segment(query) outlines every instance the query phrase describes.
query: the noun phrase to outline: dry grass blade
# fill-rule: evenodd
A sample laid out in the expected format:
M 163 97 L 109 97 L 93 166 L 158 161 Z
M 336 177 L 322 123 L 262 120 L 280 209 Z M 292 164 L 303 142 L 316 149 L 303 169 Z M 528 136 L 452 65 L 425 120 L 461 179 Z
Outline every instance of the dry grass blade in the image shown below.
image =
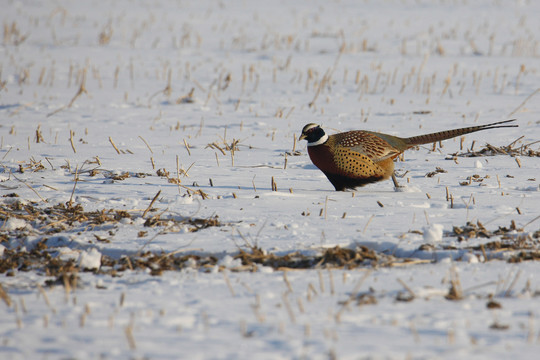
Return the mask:
M 0 297 L 5 303 L 8 307 L 11 307 L 12 303 L 12 301 L 9 295 L 5 290 L 1 283 L 0 284 Z
M 415 293 L 402 279 L 398 278 L 397 281 L 405 288 L 409 295 L 409 297 L 407 297 L 407 301 L 410 301 L 417 297 Z M 401 296 L 400 300 L 403 300 L 403 296 Z
M 503 295 L 505 297 L 509 297 L 511 294 L 513 289 L 517 283 L 518 280 L 522 272 L 523 271 L 519 270 L 514 277 L 512 281 L 505 291 Z
M 323 89 L 330 80 L 331 76 L 331 71 L 329 68 L 321 80 L 318 85 L 317 90 L 312 100 L 308 105 L 310 108 L 315 105 L 316 101 Z
M 49 300 L 48 296 L 46 292 L 40 284 L 38 282 L 37 287 L 44 300 L 46 304 L 53 313 L 57 312 L 56 311 L 52 306 Z
M 508 115 L 508 117 L 511 117 L 521 109 L 530 99 L 538 93 L 540 92 L 540 88 L 538 88 L 525 99 L 521 104 Z
M 136 348 L 136 343 L 133 334 L 133 329 L 132 325 L 129 325 L 125 327 L 125 332 L 126 338 L 128 342 L 129 346 L 131 350 L 135 350 Z
M 217 144 L 215 142 L 213 143 L 209 143 L 206 147 L 206 148 L 210 147 L 210 148 L 219 150 L 222 154 L 222 155 L 226 155 L 225 151 Z M 217 152 L 216 155 L 217 157 Z
M 117 154 L 121 154 L 121 151 L 119 150 L 114 142 L 111 137 L 107 138 L 109 139 L 109 141 L 117 153 Z
M 82 77 L 81 84 L 76 94 L 75 95 L 67 105 L 63 106 L 52 112 L 48 114 L 47 113 L 47 117 L 53 116 L 54 115 L 61 111 L 71 107 L 73 104 L 77 99 L 79 97 L 83 94 L 88 94 L 86 87 L 86 77 L 87 69 L 85 68 L 84 67 Z
M 187 151 L 189 156 L 191 156 L 191 153 L 189 145 L 186 141 L 187 140 L 183 139 L 183 142 Z
M 451 279 L 450 280 L 451 285 L 449 291 L 449 293 L 444 297 L 448 300 L 462 300 L 463 298 L 463 292 L 457 269 L 453 266 L 450 270 L 450 275 Z
M 223 271 L 222 273 L 225 281 L 230 292 L 233 298 L 234 297 L 236 296 L 234 289 L 228 276 L 226 271 Z
M 151 102 L 153 98 L 160 94 L 164 94 L 166 97 L 170 97 L 172 90 L 171 81 L 172 73 L 171 69 L 169 69 L 167 79 L 167 83 L 165 88 L 154 93 L 148 100 L 148 106 L 150 107 Z
M 139 136 L 139 137 L 145 144 L 151 153 L 153 154 L 153 152 L 150 146 L 146 140 L 141 136 Z
M 288 292 L 284 292 L 282 296 L 283 303 L 292 324 L 296 324 L 296 318 L 293 311 L 289 301 L 288 298 Z
M 73 152 L 76 153 L 76 151 L 73 139 L 74 135 L 74 131 L 72 130 L 70 130 L 70 142 Z
M 271 178 L 271 190 L 275 192 L 279 191 L 278 190 L 277 185 L 273 176 Z
M 74 184 L 70 198 L 70 199 L 67 204 L 68 204 L 69 207 L 71 207 L 73 203 L 73 198 L 77 183 L 78 183 L 79 179 L 79 169 L 77 165 L 75 173 Z
M 287 287 L 287 288 L 290 293 L 293 293 L 293 289 L 291 284 L 287 276 L 287 272 L 285 269 L 283 272 L 283 279 Z
M 18 181 L 22 183 L 35 193 L 44 203 L 49 202 L 41 196 L 37 191 L 25 182 L 24 181 L 20 179 L 11 172 L 11 170 L 9 170 L 11 176 L 12 176 Z
M 193 97 L 195 89 L 196 88 L 192 88 L 189 93 L 178 98 L 175 103 L 178 104 L 185 104 L 192 103 L 195 101 Z
M 154 197 L 149 205 L 143 213 L 142 215 L 143 219 L 150 210 L 157 199 L 161 193 L 161 190 L 159 190 Z
M 339 323 L 341 319 L 341 316 L 343 313 L 347 308 L 358 296 L 361 287 L 367 278 L 371 275 L 371 271 L 366 271 L 362 277 L 358 281 L 347 299 L 341 303 L 341 305 L 340 310 L 336 313 L 335 317 L 337 322 Z

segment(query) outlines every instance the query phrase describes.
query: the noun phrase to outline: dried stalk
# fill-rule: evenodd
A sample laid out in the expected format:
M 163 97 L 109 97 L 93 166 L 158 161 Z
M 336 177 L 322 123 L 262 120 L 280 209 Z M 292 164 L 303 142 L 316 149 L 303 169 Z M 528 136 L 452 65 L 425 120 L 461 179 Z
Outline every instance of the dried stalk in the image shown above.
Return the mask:
M 75 95 L 67 105 L 63 106 L 52 112 L 46 115 L 48 116 L 45 117 L 49 117 L 54 115 L 61 111 L 71 107 L 77 99 L 79 97 L 83 94 L 89 95 L 88 94 L 86 87 L 86 73 L 87 69 L 85 68 L 83 71 L 81 84 L 79 89 Z

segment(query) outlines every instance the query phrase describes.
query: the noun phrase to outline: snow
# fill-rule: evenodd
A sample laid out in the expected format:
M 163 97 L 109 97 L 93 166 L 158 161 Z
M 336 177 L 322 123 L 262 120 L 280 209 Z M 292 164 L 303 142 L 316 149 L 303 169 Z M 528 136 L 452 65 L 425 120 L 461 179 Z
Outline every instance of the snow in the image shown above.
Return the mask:
M 24 219 L 14 218 L 13 217 L 8 219 L 7 220 L 4 225 L 4 229 L 9 231 L 10 230 L 22 229 L 22 228 L 26 227 L 26 222 Z
M 101 264 L 101 253 L 97 249 L 93 248 L 88 251 L 81 251 L 79 255 L 78 262 L 79 267 L 84 270 L 96 270 L 100 268 Z
M 538 151 L 540 102 L 539 31 L 540 2 L 483 0 L 474 2 L 404 1 L 215 1 L 91 2 L 7 0 L 2 12 L 4 35 L 0 55 L 0 265 L 14 253 L 25 255 L 45 245 L 51 257 L 70 262 L 81 270 L 71 288 L 45 270 L 25 270 L 23 257 L 18 267 L 0 272 L 0 358 L 5 359 L 48 358 L 292 359 L 437 358 L 532 359 L 539 350 L 540 261 L 508 262 L 521 251 L 490 247 L 510 241 L 523 245 L 523 251 L 538 252 L 540 188 L 540 160 L 526 151 Z M 336 192 L 321 172 L 308 160 L 305 142 L 295 142 L 305 123 L 321 123 L 329 133 L 358 129 L 407 136 L 504 120 L 516 117 L 519 128 L 489 130 L 408 151 L 396 167 L 402 187 L 395 191 L 390 180 L 348 192 Z M 364 247 L 377 253 L 382 263 L 346 268 L 295 270 L 262 265 L 247 269 L 235 255 L 258 248 L 265 254 L 314 256 L 337 246 L 348 249 Z M 111 269 L 105 260 L 135 257 L 147 251 L 165 257 L 191 256 L 182 270 L 164 271 Z M 504 155 L 468 157 L 453 154 L 477 151 L 487 145 L 525 149 L 519 156 Z M 113 221 L 66 220 L 61 205 L 81 205 L 87 216 L 120 217 Z M 492 237 L 454 235 L 452 229 L 483 225 Z M 462 291 L 460 300 L 448 299 L 449 289 L 456 287 L 456 276 Z M 33 217 L 39 209 L 45 210 L 56 219 Z M 196 259 L 202 257 L 217 259 L 203 268 Z M 7 209 L 16 209 L 19 217 L 6 216 Z M 391 255 L 402 262 L 382 264 Z M 501 235 L 493 232 L 516 225 Z M 213 219 L 220 225 L 202 227 Z
M 423 228 L 423 238 L 426 243 L 433 243 L 442 241 L 444 226 L 445 225 L 439 224 L 432 224 L 432 225 L 424 227 Z

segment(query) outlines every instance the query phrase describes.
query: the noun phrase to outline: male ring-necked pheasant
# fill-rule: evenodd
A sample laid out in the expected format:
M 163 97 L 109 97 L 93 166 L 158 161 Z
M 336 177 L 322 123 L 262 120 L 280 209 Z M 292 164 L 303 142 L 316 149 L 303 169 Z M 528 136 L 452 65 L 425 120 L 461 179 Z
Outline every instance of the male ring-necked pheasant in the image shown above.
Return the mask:
M 519 125 L 501 125 L 516 121 L 514 119 L 483 125 L 449 130 L 406 138 L 403 138 L 376 132 L 362 130 L 350 131 L 331 135 L 327 135 L 319 125 L 312 123 L 305 125 L 299 140 L 308 140 L 308 152 L 313 164 L 322 171 L 333 185 L 337 191 L 341 191 L 392 178 L 397 189 L 398 185 L 394 173 L 394 159 L 406 150 L 419 145 L 433 143 L 478 131 L 498 128 L 515 127 Z

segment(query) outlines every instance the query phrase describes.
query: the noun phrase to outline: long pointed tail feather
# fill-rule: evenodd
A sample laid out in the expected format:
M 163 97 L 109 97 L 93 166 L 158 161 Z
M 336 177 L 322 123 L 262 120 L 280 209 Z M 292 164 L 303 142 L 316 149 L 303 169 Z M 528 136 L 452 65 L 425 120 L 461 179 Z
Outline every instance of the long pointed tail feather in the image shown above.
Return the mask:
M 404 140 L 410 147 L 418 145 L 427 144 L 440 141 L 475 132 L 483 130 L 493 129 L 498 128 L 503 128 L 518 127 L 518 125 L 500 125 L 516 121 L 516 119 L 510 119 L 512 120 L 507 120 L 478 126 L 468 127 L 444 131 L 422 135 L 406 138 Z

